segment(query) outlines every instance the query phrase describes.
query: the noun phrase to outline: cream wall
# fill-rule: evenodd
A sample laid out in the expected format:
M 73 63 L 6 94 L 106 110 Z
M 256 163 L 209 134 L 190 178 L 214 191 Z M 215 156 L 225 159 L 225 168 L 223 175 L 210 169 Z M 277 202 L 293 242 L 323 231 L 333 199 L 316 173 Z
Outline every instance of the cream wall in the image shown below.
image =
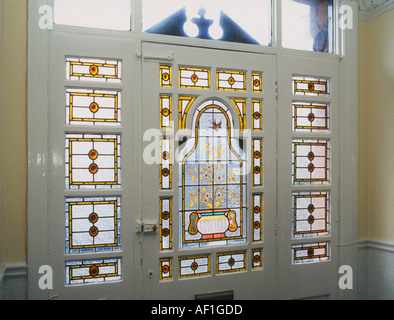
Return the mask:
M 394 9 L 368 22 L 360 21 L 359 30 L 359 152 L 359 239 L 363 238 L 394 242 L 394 141 L 394 13 Z
M 367 238 L 394 242 L 394 195 L 393 161 L 394 157 L 393 137 L 394 123 L 393 113 L 394 108 L 394 10 L 367 22 L 361 20 L 359 26 L 359 61 L 360 65 L 359 96 L 359 121 L 360 125 L 359 148 L 359 239 Z M 2 206 L 3 222 L 0 234 L 0 246 L 3 242 L 3 261 L 9 265 L 26 262 L 27 224 L 27 107 L 26 99 L 27 91 L 26 77 L 27 69 L 27 0 L 5 0 L 2 19 L 5 45 L 3 49 L 3 92 L 1 99 L 3 106 L 3 115 L 1 120 L 2 140 Z
M 3 26 L 3 70 L 2 121 L 1 127 L 2 133 L 2 207 L 3 221 L 2 225 L 3 259 L 5 264 L 18 264 L 26 261 L 27 235 L 27 85 L 26 81 L 27 71 L 27 0 L 4 0 L 3 14 L 2 18 Z

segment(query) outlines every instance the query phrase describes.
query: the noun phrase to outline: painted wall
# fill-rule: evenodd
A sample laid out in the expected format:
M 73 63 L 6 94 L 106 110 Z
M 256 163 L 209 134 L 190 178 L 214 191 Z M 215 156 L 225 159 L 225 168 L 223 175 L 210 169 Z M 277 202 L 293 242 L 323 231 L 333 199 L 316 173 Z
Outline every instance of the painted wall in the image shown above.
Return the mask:
M 394 242 L 394 174 L 393 170 L 394 164 L 394 57 L 394 9 L 368 22 L 361 21 L 359 32 L 359 112 L 360 128 L 359 147 L 359 238 L 365 238 L 384 241 Z
M 4 263 L 11 264 L 26 262 L 27 226 L 27 85 L 26 81 L 27 71 L 27 0 L 4 0 L 2 21 L 3 25 L 3 74 L 2 117 L 1 127 L 2 133 L 2 208 L 3 219 L 2 228 L 3 254 Z

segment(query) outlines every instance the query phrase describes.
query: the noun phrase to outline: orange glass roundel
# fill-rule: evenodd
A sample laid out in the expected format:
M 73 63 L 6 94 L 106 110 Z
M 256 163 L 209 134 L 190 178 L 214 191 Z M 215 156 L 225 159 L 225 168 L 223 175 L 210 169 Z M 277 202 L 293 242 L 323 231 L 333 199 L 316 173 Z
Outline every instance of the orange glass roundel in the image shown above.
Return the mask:
M 98 152 L 96 150 L 92 149 L 89 153 L 89 158 L 92 160 L 96 160 L 98 157 Z
M 99 109 L 99 105 L 95 102 L 94 102 L 90 104 L 89 108 L 92 113 L 97 113 Z
M 93 64 L 90 68 L 90 73 L 93 75 L 97 75 L 99 71 L 99 70 L 98 66 L 94 65 Z
M 98 172 L 98 168 L 97 164 L 94 163 L 90 165 L 89 168 L 89 172 L 93 174 L 97 173 Z

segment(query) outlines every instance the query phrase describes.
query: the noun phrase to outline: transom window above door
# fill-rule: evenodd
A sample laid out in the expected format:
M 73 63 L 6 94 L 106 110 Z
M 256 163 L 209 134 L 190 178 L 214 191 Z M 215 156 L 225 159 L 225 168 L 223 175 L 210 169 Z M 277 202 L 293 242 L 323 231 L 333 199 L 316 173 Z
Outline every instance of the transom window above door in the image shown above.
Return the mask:
M 244 0 L 241 7 L 238 0 L 225 0 L 209 1 L 203 0 L 195 1 L 173 0 L 144 0 L 142 10 L 142 23 L 144 32 L 151 33 L 216 40 L 244 43 L 266 45 L 271 45 L 271 0 Z
M 54 0 L 54 25 L 60 25 L 130 32 L 141 32 L 142 36 L 152 34 L 211 40 L 267 46 L 277 46 L 292 49 L 330 53 L 334 53 L 334 29 L 333 24 L 334 0 L 247 0 L 240 2 L 236 0 L 196 0 L 192 1 L 182 0 L 99 0 L 95 1 L 83 0 Z M 276 38 L 275 30 L 281 30 L 281 37 Z

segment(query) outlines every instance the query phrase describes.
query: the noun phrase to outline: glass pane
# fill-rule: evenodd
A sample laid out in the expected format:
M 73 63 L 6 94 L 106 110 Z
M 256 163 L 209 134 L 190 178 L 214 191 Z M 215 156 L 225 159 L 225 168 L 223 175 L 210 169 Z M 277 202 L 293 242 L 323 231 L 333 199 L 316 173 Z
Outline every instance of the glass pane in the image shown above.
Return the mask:
M 282 46 L 288 48 L 306 50 L 310 51 L 331 52 L 333 51 L 332 44 L 332 0 L 282 0 L 282 27 L 283 31 L 282 38 Z
M 330 127 L 329 106 L 328 104 L 322 104 L 306 102 L 293 102 L 293 130 L 296 132 L 329 132 Z
M 295 264 L 314 263 L 326 261 L 330 260 L 330 242 L 319 242 L 321 243 L 301 244 L 292 246 L 292 263 Z
M 295 139 L 293 142 L 293 161 L 292 165 L 293 169 L 292 176 L 292 181 L 294 185 L 304 184 L 328 184 L 330 180 L 330 140 L 311 140 Z
M 121 268 L 121 259 L 116 258 L 114 259 L 101 259 L 95 260 L 73 261 L 66 262 L 66 267 L 65 279 L 66 285 L 98 284 L 107 282 L 112 281 L 120 281 L 122 277 Z
M 253 240 L 254 242 L 263 240 L 263 197 L 262 193 L 257 193 L 259 194 L 253 194 Z
M 160 175 L 160 188 L 163 189 L 172 189 L 172 162 L 171 155 L 172 151 L 171 148 L 171 143 L 172 143 L 170 138 L 163 138 L 161 141 L 161 154 Z
M 160 259 L 160 280 L 171 280 L 172 278 L 172 259 L 170 258 L 166 258 L 164 259 Z
M 195 134 L 188 142 L 180 153 L 180 159 L 183 159 L 180 165 L 180 186 L 179 190 L 180 200 L 180 236 L 182 240 L 181 247 L 186 248 L 200 247 L 210 245 L 225 245 L 231 243 L 244 243 L 246 239 L 246 191 L 245 154 L 239 146 L 238 140 L 232 138 L 232 131 L 235 126 L 229 108 L 218 100 L 208 100 L 199 106 L 194 115 L 193 125 L 196 129 Z
M 65 146 L 65 181 L 67 189 L 77 189 L 120 188 L 121 180 L 120 153 L 120 135 L 100 135 L 78 134 L 67 134 Z
M 225 273 L 242 271 L 246 270 L 246 251 L 239 251 L 241 252 L 225 253 L 218 253 L 217 256 L 217 273 Z
M 121 118 L 121 95 L 120 91 L 103 90 L 83 89 L 66 89 L 66 124 L 101 125 L 116 125 L 120 124 Z
M 262 161 L 263 152 L 262 149 L 262 140 L 263 139 L 259 138 L 257 139 L 253 139 L 252 143 L 253 161 L 253 185 L 256 186 L 261 186 L 263 183 Z
M 324 236 L 328 235 L 330 232 L 330 193 L 325 191 L 319 192 L 301 192 L 293 193 L 293 206 L 292 231 L 293 237 L 299 238 L 301 237 Z
M 210 87 L 210 70 L 202 68 L 185 67 L 181 67 L 179 70 L 179 79 L 180 83 L 179 84 L 181 88 L 207 89 L 211 88 Z
M 296 95 L 314 96 L 329 97 L 330 95 L 330 80 L 325 78 L 316 77 L 302 76 L 293 76 L 292 81 L 293 94 Z
M 235 71 L 225 71 L 219 70 L 217 73 L 217 88 L 218 90 L 239 91 L 246 91 L 246 74 L 245 72 Z
M 255 269 L 259 269 L 263 268 L 263 256 L 262 249 L 256 249 L 252 250 L 252 268 Z
M 172 237 L 173 239 L 172 232 L 172 198 L 162 198 L 164 199 L 160 199 L 160 250 L 162 251 L 167 250 L 171 250 L 172 248 Z
M 66 253 L 76 253 L 99 252 L 117 250 L 121 250 L 121 210 L 119 197 L 101 197 L 96 198 L 70 198 L 66 200 L 65 210 L 66 230 Z
M 191 37 L 215 40 L 236 42 L 254 44 L 271 45 L 271 0 L 248 0 L 240 2 L 235 0 L 200 0 L 196 1 L 176 0 L 143 0 L 143 31 L 149 33 L 172 35 L 176 36 Z
M 102 82 L 121 82 L 121 61 L 98 59 L 93 59 L 73 57 L 67 57 L 66 60 L 66 68 L 65 72 L 67 81 L 68 80 L 97 81 Z
M 54 0 L 54 24 L 105 29 L 128 31 L 131 29 L 131 0 Z
M 172 96 L 170 95 L 161 95 L 160 98 L 160 128 L 163 129 L 171 129 L 172 125 Z
M 198 276 L 209 275 L 210 273 L 210 255 L 201 255 L 203 256 L 189 257 L 185 257 L 179 258 L 179 277 L 182 278 L 194 277 Z

